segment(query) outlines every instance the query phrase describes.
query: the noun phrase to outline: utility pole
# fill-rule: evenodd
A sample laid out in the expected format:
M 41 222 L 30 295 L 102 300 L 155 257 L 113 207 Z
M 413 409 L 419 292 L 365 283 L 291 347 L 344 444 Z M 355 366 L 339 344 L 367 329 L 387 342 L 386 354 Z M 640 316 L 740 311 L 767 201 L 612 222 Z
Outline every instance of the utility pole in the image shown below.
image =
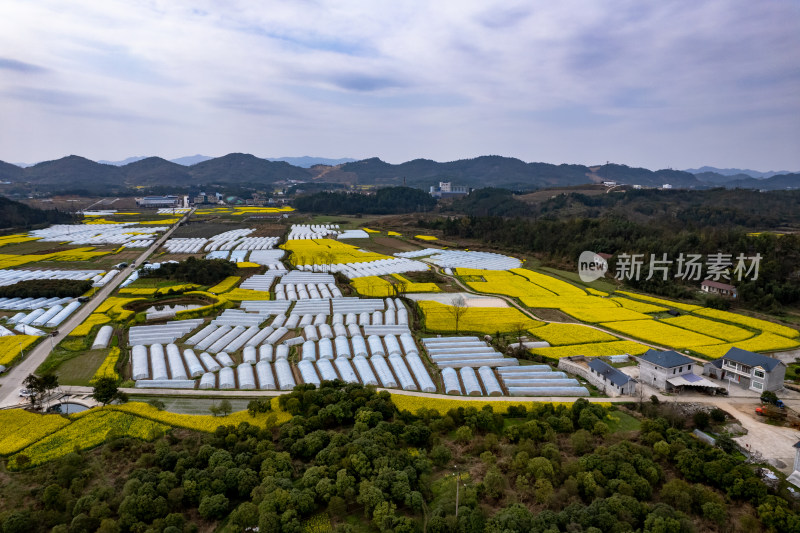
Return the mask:
M 459 491 L 460 477 L 460 473 L 461 472 L 456 469 L 456 502 L 455 517 L 457 521 L 458 516 L 459 502 Z

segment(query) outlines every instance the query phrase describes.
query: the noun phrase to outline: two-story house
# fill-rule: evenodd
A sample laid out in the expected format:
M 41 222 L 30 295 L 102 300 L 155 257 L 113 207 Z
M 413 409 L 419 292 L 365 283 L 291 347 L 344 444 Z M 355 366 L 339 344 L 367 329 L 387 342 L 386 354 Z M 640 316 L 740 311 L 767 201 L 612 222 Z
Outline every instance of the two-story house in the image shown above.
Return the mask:
M 667 392 L 679 391 L 686 387 L 697 388 L 719 389 L 718 385 L 694 373 L 694 368 L 697 364 L 693 359 L 674 351 L 659 351 L 651 349 L 643 355 L 637 358 L 639 363 L 639 382 Z
M 724 356 L 704 365 L 704 374 L 719 379 L 728 381 L 739 386 L 744 389 L 750 389 L 758 392 L 778 390 L 783 387 L 786 369 L 786 365 L 780 360 L 760 354 L 741 349 L 733 346 Z

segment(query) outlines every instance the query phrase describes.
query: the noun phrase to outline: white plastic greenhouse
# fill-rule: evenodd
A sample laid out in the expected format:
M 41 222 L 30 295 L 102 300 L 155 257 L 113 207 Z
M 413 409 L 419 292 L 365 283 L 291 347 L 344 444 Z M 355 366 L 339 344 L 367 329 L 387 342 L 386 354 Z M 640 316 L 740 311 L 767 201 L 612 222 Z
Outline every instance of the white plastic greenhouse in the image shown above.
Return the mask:
M 334 358 L 333 345 L 329 338 L 324 338 L 319 341 L 318 345 L 319 355 L 319 359 L 329 359 L 329 360 Z
M 166 347 L 166 353 L 170 371 L 171 379 L 184 380 L 188 378 L 181 354 L 179 348 L 174 344 L 168 344 Z
M 309 384 L 313 384 L 319 386 L 321 382 L 312 362 L 304 359 L 300 361 L 297 365 L 298 370 L 300 371 L 301 377 L 304 383 Z
M 204 370 L 203 367 L 192 349 L 185 349 L 183 352 L 183 358 L 189 371 L 189 373 L 192 378 L 196 378 L 204 374 Z
M 225 325 L 226 326 L 220 326 L 215 330 L 195 344 L 195 347 L 200 350 L 205 350 L 214 343 L 233 329 L 229 326 Z
M 231 367 L 235 366 L 235 362 L 233 360 L 230 355 L 224 352 L 219 352 L 221 353 L 216 354 L 216 358 L 223 367 Z
M 398 355 L 390 355 L 388 359 L 391 366 L 399 382 L 402 389 L 412 391 L 418 389 L 411 374 L 402 357 Z
M 352 354 L 355 356 L 367 357 L 369 355 L 365 341 L 363 337 L 359 335 L 355 335 L 351 337 L 352 349 Z
M 257 351 L 255 347 L 251 346 L 246 346 L 243 351 L 243 362 L 252 365 L 256 364 L 257 360 Z
M 258 383 L 258 388 L 262 390 L 273 390 L 277 389 L 274 376 L 270 364 L 266 361 L 261 361 L 255 365 L 255 371 Z
M 208 372 L 216 372 L 220 370 L 221 366 L 211 355 L 203 351 L 199 356 L 199 357 Z
M 466 394 L 470 396 L 481 396 L 483 393 L 476 374 L 473 368 L 469 367 L 463 367 L 459 372 Z
M 334 364 L 342 380 L 349 383 L 359 383 L 359 380 L 349 360 L 345 358 L 340 357 L 334 360 Z
M 380 337 L 376 335 L 370 335 L 367 339 L 371 356 L 386 356 L 385 351 Z
M 237 375 L 239 387 L 238 388 L 242 390 L 255 389 L 256 387 L 253 366 L 248 363 L 243 363 L 237 366 Z
M 275 356 L 276 361 L 282 359 L 284 360 L 288 359 L 289 351 L 289 346 L 285 344 L 277 345 Z
M 417 354 L 415 353 L 407 356 L 406 361 L 417 382 L 423 392 L 432 393 L 436 392 L 436 387 L 423 363 Z
M 148 356 L 147 347 L 143 345 L 137 345 L 132 347 L 132 379 L 137 380 L 145 379 L 149 378 L 148 361 Z
M 308 340 L 303 343 L 301 351 L 302 353 L 302 360 L 312 361 L 316 361 L 316 345 L 314 341 Z
M 199 387 L 201 389 L 214 389 L 216 386 L 216 376 L 213 372 L 208 372 L 203 374 L 200 380 Z
M 150 346 L 150 366 L 152 370 L 152 379 L 157 381 L 169 379 L 166 363 L 163 347 L 159 344 L 154 344 Z
M 103 349 L 107 348 L 112 336 L 113 330 L 113 326 L 106 325 L 102 326 L 98 332 L 92 345 L 92 349 Z
M 352 353 L 350 349 L 350 345 L 347 337 L 343 336 L 338 336 L 334 338 L 335 345 L 335 349 L 337 358 L 346 358 L 348 359 L 352 357 Z
M 478 373 L 488 396 L 502 396 L 503 394 L 502 389 L 494 373 L 490 367 L 486 366 L 483 366 L 478 369 Z
M 285 391 L 288 390 L 292 390 L 296 385 L 291 368 L 286 358 L 278 358 L 275 362 L 275 372 L 279 390 Z
M 461 387 L 457 373 L 453 368 L 442 368 L 441 374 L 443 381 L 445 393 L 451 395 L 461 395 L 462 393 Z
M 326 380 L 331 381 L 338 379 L 338 376 L 329 359 L 321 359 L 316 362 L 317 368 L 322 379 L 322 380 Z
M 236 387 L 234 373 L 233 369 L 229 367 L 223 367 L 219 372 L 219 389 L 235 389 Z
M 373 356 L 370 360 L 383 387 L 390 388 L 397 388 L 398 385 L 385 359 L 379 356 Z
M 258 356 L 259 362 L 261 361 L 272 362 L 274 353 L 274 349 L 273 345 L 265 344 L 258 347 Z

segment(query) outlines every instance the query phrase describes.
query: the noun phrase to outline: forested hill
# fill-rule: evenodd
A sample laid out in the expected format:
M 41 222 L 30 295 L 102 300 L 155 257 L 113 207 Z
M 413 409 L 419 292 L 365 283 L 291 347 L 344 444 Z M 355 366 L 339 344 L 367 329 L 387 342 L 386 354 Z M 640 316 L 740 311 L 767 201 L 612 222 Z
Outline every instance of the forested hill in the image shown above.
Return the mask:
M 716 186 L 762 189 L 800 188 L 800 174 L 785 174 L 766 179 L 730 176 L 709 172 L 697 175 L 687 172 L 668 169 L 654 171 L 614 163 L 593 167 L 571 164 L 528 163 L 515 158 L 496 156 L 485 156 L 448 162 L 418 159 L 398 164 L 391 164 L 375 158 L 335 165 L 317 165 L 310 168 L 295 166 L 283 161 L 272 161 L 247 154 L 233 153 L 187 166 L 182 166 L 158 157 L 151 157 L 119 166 L 98 163 L 75 155 L 22 168 L 0 161 L 0 180 L 55 192 L 80 189 L 107 194 L 129 192 L 136 187 L 166 186 L 184 188 L 217 185 L 262 185 L 278 183 L 314 182 L 359 185 L 410 186 L 425 189 L 442 181 L 475 188 L 491 186 L 525 190 L 615 181 L 619 183 L 657 188 L 667 183 L 676 188 L 708 188 Z
M 0 196 L 0 229 L 15 228 L 28 228 L 37 224 L 69 223 L 72 219 L 71 214 L 60 212 L 57 210 L 43 210 L 30 207 L 22 203 L 17 202 L 4 197 Z

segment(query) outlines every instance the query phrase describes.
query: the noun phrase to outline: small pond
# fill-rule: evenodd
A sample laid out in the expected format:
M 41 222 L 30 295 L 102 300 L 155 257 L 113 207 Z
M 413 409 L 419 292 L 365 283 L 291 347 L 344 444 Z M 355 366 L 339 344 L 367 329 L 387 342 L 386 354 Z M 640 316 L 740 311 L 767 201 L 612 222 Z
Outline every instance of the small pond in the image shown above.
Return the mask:
M 172 305 L 164 304 L 156 304 L 145 309 L 146 315 L 146 319 L 148 320 L 172 317 L 179 311 L 195 309 L 202 307 L 202 304 L 176 304 Z
M 53 406 L 48 409 L 48 413 L 72 414 L 88 410 L 89 408 L 81 404 L 76 403 L 72 402 L 64 402 Z

